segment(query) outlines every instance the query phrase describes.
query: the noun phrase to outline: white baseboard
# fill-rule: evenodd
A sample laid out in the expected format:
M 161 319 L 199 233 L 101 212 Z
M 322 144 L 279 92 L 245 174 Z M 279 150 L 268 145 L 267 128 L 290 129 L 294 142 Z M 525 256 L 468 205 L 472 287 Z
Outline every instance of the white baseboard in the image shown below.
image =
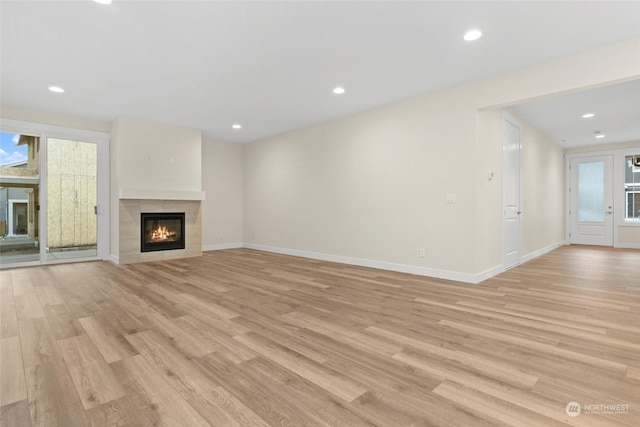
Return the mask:
M 244 247 L 242 243 L 227 243 L 223 244 L 203 245 L 202 250 L 203 251 L 211 251 L 220 250 L 231 249 L 242 248 Z
M 538 250 L 532 252 L 521 257 L 521 263 L 525 263 L 533 259 L 543 255 L 556 249 L 568 243 L 564 241 L 557 242 L 553 244 Z
M 110 261 L 116 264 L 119 264 L 119 257 L 113 254 L 110 254 L 109 257 L 109 261 Z
M 617 248 L 626 249 L 640 249 L 640 244 L 628 243 L 618 243 L 613 247 Z
M 502 264 L 497 266 L 493 267 L 475 275 L 476 277 L 476 281 L 471 283 L 477 284 L 482 282 L 486 280 L 503 272 L 504 272 L 504 268 Z
M 225 244 L 203 245 L 202 250 L 209 251 L 244 248 L 307 258 L 319 260 L 399 272 L 473 284 L 477 284 L 503 272 L 504 268 L 501 264 L 476 274 L 458 272 L 401 264 L 356 258 L 277 247 L 247 243 L 227 243 Z M 524 263 L 547 253 L 566 244 L 564 240 L 523 256 L 520 263 Z M 623 248 L 640 249 L 640 245 L 628 244 L 624 246 L 616 246 Z M 119 257 L 110 254 L 110 261 L 119 264 Z
M 319 260 L 353 265 L 380 269 L 418 275 L 467 283 L 476 284 L 496 274 L 502 272 L 502 266 L 495 267 L 478 274 L 456 272 L 402 264 L 393 263 L 363 259 L 320 253 L 254 244 L 246 243 L 242 246 L 245 248 L 288 255 L 314 259 Z

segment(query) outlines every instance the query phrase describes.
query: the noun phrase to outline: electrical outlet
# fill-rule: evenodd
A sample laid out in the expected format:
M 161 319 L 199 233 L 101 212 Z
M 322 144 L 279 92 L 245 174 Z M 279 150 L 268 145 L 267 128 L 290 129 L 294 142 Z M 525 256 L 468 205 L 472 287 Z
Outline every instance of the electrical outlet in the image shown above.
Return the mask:
M 422 248 L 418 250 L 418 256 L 421 258 L 425 258 L 425 250 L 426 249 Z
M 446 193 L 446 203 L 449 204 L 455 204 L 456 202 L 456 195 L 452 193 L 448 193 L 447 195 Z

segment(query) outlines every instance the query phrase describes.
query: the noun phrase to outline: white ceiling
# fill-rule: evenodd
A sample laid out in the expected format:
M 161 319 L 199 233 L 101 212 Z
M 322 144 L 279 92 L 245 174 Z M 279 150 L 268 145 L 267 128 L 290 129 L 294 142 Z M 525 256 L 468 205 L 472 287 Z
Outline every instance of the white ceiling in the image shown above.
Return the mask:
M 512 107 L 515 112 L 561 146 L 565 148 L 569 148 L 600 144 L 633 141 L 640 141 L 640 79 L 629 82 L 599 88 L 556 97 L 532 101 Z M 586 113 L 594 114 L 593 118 L 581 118 Z M 600 139 L 595 137 L 597 132 L 606 136 Z
M 432 91 L 640 36 L 640 2 L 591 1 L 577 2 L 474 1 L 470 2 L 292 2 L 136 1 L 115 0 L 107 7 L 91 1 L 4 1 L 0 2 L 1 77 L 0 96 L 1 104 L 76 115 L 108 121 L 123 115 L 199 128 L 206 137 L 239 142 L 251 141 L 372 108 Z M 483 30 L 483 38 L 471 43 L 461 40 L 464 32 L 473 27 Z M 46 88 L 57 84 L 67 91 L 63 94 L 52 94 Z M 339 84 L 347 89 L 343 96 L 333 95 L 331 89 Z M 235 121 L 243 124 L 241 131 L 230 128 Z

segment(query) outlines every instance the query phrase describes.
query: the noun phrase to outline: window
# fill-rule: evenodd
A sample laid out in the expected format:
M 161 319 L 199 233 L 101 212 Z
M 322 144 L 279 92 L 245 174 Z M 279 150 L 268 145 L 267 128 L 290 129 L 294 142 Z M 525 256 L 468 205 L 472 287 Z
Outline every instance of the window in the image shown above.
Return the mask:
M 625 156 L 625 221 L 640 221 L 640 155 Z

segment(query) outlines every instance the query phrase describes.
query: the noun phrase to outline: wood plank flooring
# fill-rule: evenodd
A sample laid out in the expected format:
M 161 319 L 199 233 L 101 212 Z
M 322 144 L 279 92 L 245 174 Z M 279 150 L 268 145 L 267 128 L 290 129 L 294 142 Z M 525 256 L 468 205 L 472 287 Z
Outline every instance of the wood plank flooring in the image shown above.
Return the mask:
M 473 285 L 242 249 L 203 253 L 204 257 L 121 266 L 103 262 L 56 265 L 0 271 L 0 426 L 349 426 L 640 426 L 640 251 L 572 246 L 564 247 L 479 284 Z M 583 412 L 569 417 L 565 406 L 575 400 Z

